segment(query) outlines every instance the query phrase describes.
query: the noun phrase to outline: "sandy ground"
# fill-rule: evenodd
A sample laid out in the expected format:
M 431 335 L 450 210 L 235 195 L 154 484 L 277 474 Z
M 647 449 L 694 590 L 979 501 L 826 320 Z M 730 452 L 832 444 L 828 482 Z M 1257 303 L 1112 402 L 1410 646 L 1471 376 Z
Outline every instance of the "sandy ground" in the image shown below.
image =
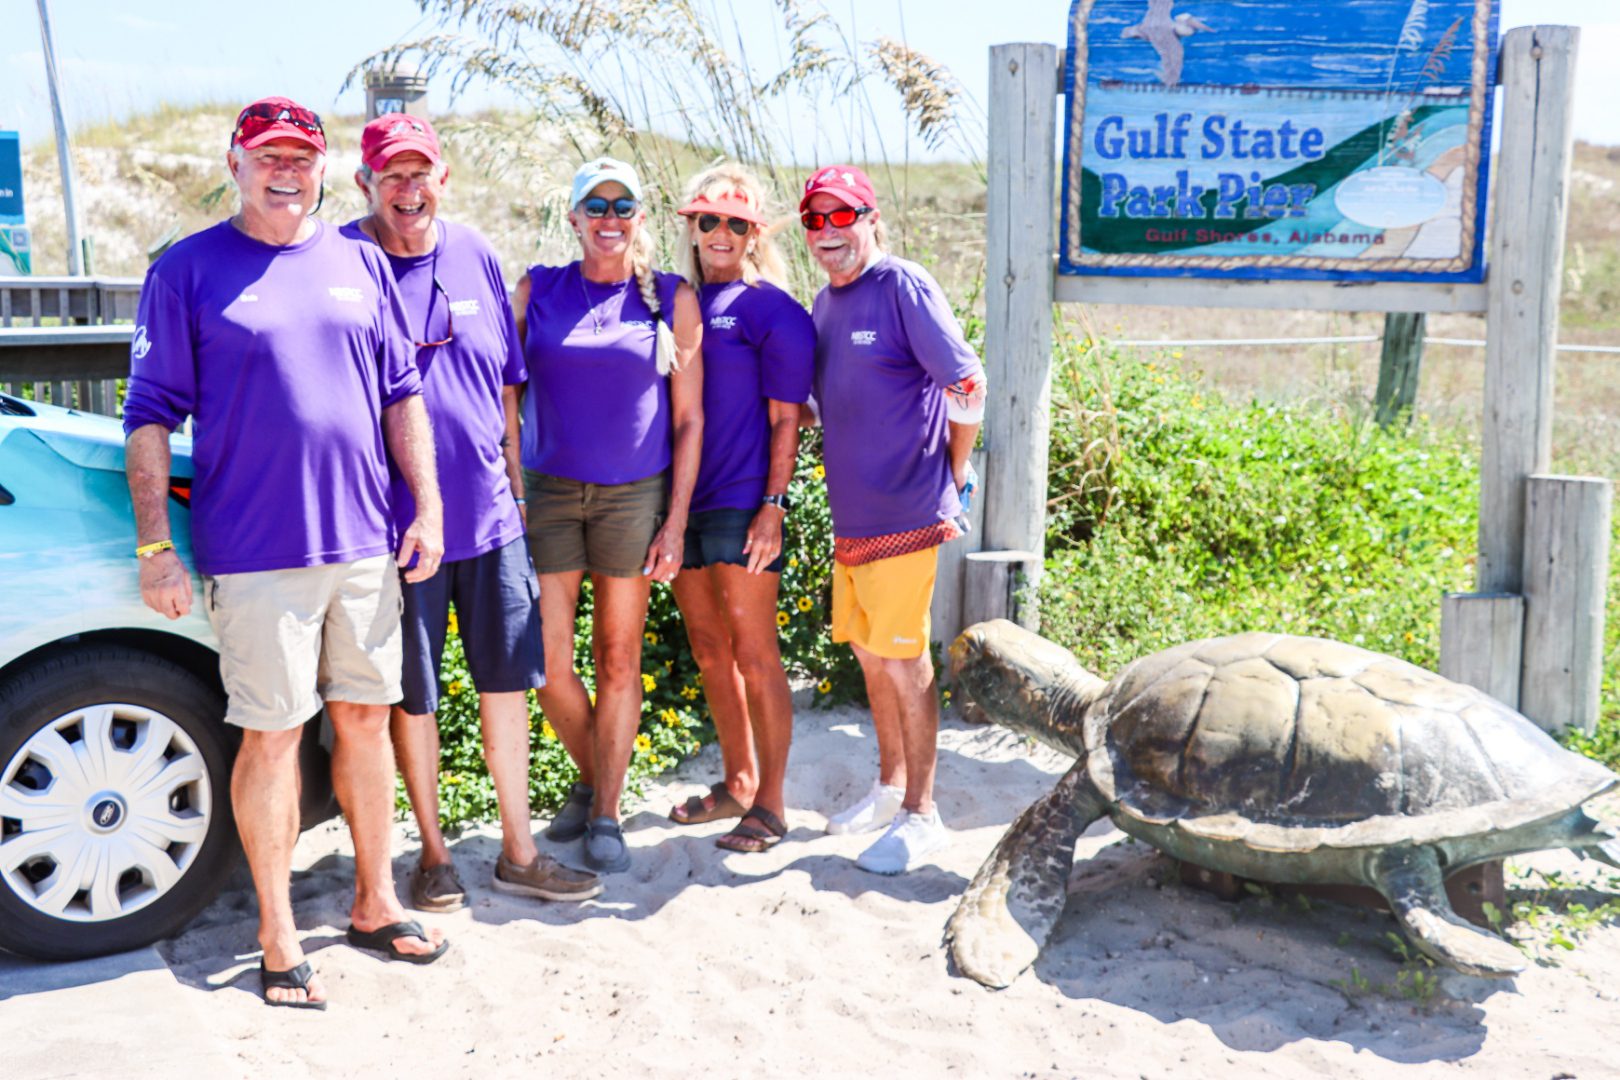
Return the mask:
M 351 867 L 346 833 L 332 824 L 305 835 L 296 854 L 294 895 L 307 950 L 326 979 L 333 1005 L 326 1014 L 265 1009 L 257 994 L 253 901 L 243 873 L 181 937 L 137 953 L 78 964 L 43 965 L 0 956 L 0 1073 L 22 1077 L 337 1077 L 672 1076 L 1255 1077 L 1467 1076 L 1555 1078 L 1619 1077 L 1620 926 L 1593 932 L 1574 950 L 1508 984 L 1442 975 L 1438 994 L 1422 1005 L 1400 995 L 1387 918 L 1321 902 L 1304 908 L 1260 898 L 1230 904 L 1180 886 L 1169 863 L 1100 822 L 1080 843 L 1068 910 L 1040 961 L 1008 990 L 990 993 L 952 971 L 941 931 L 965 885 L 1012 817 L 1053 783 L 1068 762 L 999 731 L 948 721 L 941 740 L 940 803 L 955 840 L 935 863 L 902 878 L 871 877 L 851 865 L 866 838 L 823 836 L 824 816 L 867 788 L 876 755 L 864 713 L 800 713 L 790 783 L 790 839 L 762 857 L 723 853 L 712 845 L 724 824 L 678 830 L 663 817 L 670 801 L 701 790 L 718 770 L 714 747 L 685 766 L 626 821 L 636 864 L 587 905 L 549 905 L 496 895 L 486 887 L 498 840 L 487 828 L 461 836 L 454 851 L 471 894 L 468 910 L 438 918 L 453 939 L 452 952 L 431 968 L 391 964 L 342 944 Z M 1620 880 L 1558 853 L 1535 861 L 1613 890 Z M 402 882 L 415 848 L 405 825 L 398 826 L 396 867 Z

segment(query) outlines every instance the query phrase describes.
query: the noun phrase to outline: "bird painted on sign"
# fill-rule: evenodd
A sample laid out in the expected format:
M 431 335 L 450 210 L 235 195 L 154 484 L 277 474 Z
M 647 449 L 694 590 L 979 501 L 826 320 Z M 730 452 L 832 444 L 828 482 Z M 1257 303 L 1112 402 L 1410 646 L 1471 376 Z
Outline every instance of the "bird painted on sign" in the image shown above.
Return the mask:
M 1184 57 L 1184 47 L 1181 39 L 1200 31 L 1213 32 L 1213 28 L 1191 14 L 1183 13 L 1172 18 L 1171 13 L 1175 0 L 1148 0 L 1148 10 L 1141 22 L 1122 31 L 1122 39 L 1143 39 L 1155 48 L 1161 60 L 1159 76 L 1164 85 L 1172 87 L 1180 83 Z

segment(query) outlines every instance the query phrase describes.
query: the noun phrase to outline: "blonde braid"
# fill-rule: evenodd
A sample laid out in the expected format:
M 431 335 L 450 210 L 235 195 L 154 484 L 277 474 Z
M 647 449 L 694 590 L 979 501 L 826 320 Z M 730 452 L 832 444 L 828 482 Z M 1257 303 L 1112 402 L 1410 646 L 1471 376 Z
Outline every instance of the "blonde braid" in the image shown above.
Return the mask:
M 665 376 L 680 368 L 672 329 L 661 317 L 662 312 L 657 290 L 657 281 L 653 266 L 655 243 L 644 224 L 637 232 L 632 260 L 632 271 L 637 280 L 639 291 L 654 320 L 657 370 L 660 375 Z

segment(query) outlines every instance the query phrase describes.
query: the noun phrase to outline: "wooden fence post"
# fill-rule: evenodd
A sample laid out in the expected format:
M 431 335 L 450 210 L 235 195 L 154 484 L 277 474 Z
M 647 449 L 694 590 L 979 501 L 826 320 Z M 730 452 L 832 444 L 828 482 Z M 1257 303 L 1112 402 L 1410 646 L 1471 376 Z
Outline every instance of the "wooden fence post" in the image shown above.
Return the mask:
M 1515 594 L 1472 594 L 1448 593 L 1442 599 L 1442 622 L 1439 673 L 1446 678 L 1481 690 L 1511 708 L 1519 708 L 1522 645 L 1524 625 L 1524 598 Z
M 1393 312 L 1386 314 L 1378 381 L 1375 396 L 1375 421 L 1381 428 L 1388 428 L 1402 415 L 1409 418 L 1417 397 L 1426 326 L 1426 314 L 1421 312 L 1411 313 Z
M 973 499 L 967 515 L 970 530 L 966 536 L 941 546 L 939 550 L 935 588 L 930 610 L 931 640 L 939 642 L 942 648 L 947 648 L 967 622 L 963 617 L 964 559 L 980 549 L 983 533 L 985 493 L 982 489 Z M 985 455 L 982 449 L 975 449 L 970 457 L 975 470 L 982 479 L 986 471 Z
M 1606 479 L 1537 475 L 1528 480 L 1523 579 L 1525 618 L 1520 710 L 1544 729 L 1556 733 L 1571 725 L 1592 732 L 1599 713 L 1613 487 Z
M 1580 30 L 1571 26 L 1518 27 L 1504 34 L 1500 48 L 1502 100 L 1500 150 L 1496 161 L 1488 285 L 1484 421 L 1477 579 L 1477 592 L 1520 592 L 1524 561 L 1525 493 L 1527 477 L 1550 467 L 1553 409 L 1553 372 L 1567 215 L 1575 65 Z
M 1033 552 L 1000 550 L 970 553 L 965 557 L 962 611 L 963 626 L 998 618 L 1009 619 L 1029 629 L 1035 629 L 1032 591 L 1040 566 L 1040 557 Z
M 1035 554 L 1037 567 L 1044 549 L 1049 447 L 1052 325 L 1054 292 L 1056 137 L 1059 49 L 1047 44 L 1019 43 L 993 46 L 990 51 L 985 358 L 990 384 L 984 434 L 986 452 L 984 525 L 981 546 L 986 551 L 1013 549 Z

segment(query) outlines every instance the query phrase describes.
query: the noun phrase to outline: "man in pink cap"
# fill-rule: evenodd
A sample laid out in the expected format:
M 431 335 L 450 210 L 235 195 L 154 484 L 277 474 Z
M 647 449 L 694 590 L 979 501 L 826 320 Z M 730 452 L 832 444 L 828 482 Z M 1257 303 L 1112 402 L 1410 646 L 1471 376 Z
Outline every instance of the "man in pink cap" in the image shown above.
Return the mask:
M 202 599 L 219 644 L 228 722 L 243 729 L 232 777 L 231 805 L 258 895 L 264 1000 L 280 1007 L 325 1008 L 325 989 L 304 958 L 290 900 L 291 857 L 299 826 L 299 751 L 304 723 L 324 710 L 333 727 L 332 779 L 354 840 L 356 888 L 348 936 L 352 944 L 417 964 L 435 960 L 447 947 L 442 934 L 408 919 L 394 891 L 389 848 L 394 797 L 387 707 L 400 697 L 400 566 L 409 582 L 432 576 L 442 551 L 442 518 L 429 423 L 398 290 L 382 252 L 312 218 L 324 179 L 326 142 L 319 116 L 287 98 L 266 98 L 241 110 L 231 140 L 228 162 L 241 206 L 231 219 L 180 241 L 150 267 L 141 293 L 124 421 L 143 601 L 174 619 L 193 605 L 190 575 L 173 549 L 168 510 L 170 432 L 189 416 L 196 417 L 191 543 L 204 588 Z M 389 514 L 389 458 L 413 498 L 414 515 L 398 527 Z
M 463 907 L 466 896 L 439 825 L 439 673 L 452 602 L 479 705 L 485 753 L 501 810 L 503 841 L 490 883 L 498 891 L 550 900 L 583 900 L 602 890 L 596 875 L 571 869 L 538 852 L 530 828 L 528 777 L 530 739 L 527 690 L 545 685 L 537 580 L 524 537 L 522 473 L 518 455 L 518 392 L 527 372 L 501 270 L 491 245 L 476 231 L 437 216 L 450 173 L 431 123 L 420 116 L 392 112 L 373 119 L 363 128 L 358 182 L 370 211 L 345 230 L 381 247 L 399 285 L 432 426 L 445 510 L 445 558 L 438 575 L 404 587 L 403 699 L 391 712 L 396 757 L 422 835 L 422 851 L 409 883 L 414 907 L 445 912 Z M 396 523 L 409 521 L 413 513 L 410 492 L 396 475 L 392 489 Z
M 817 170 L 806 183 L 799 208 L 810 253 L 830 279 L 812 305 L 817 336 L 815 387 L 824 433 L 824 458 L 835 541 L 832 608 L 832 640 L 849 642 L 863 669 L 879 750 L 879 775 L 863 798 L 829 818 L 828 831 L 835 834 L 886 831 L 857 858 L 857 867 L 883 875 L 905 872 L 949 841 L 933 797 L 939 711 L 929 647 L 929 618 L 939 545 L 958 536 L 963 492 L 970 482 L 969 455 L 982 419 L 986 386 L 983 366 L 968 344 L 941 289 L 924 268 L 886 253 L 884 226 L 870 179 L 854 166 L 835 166 Z

